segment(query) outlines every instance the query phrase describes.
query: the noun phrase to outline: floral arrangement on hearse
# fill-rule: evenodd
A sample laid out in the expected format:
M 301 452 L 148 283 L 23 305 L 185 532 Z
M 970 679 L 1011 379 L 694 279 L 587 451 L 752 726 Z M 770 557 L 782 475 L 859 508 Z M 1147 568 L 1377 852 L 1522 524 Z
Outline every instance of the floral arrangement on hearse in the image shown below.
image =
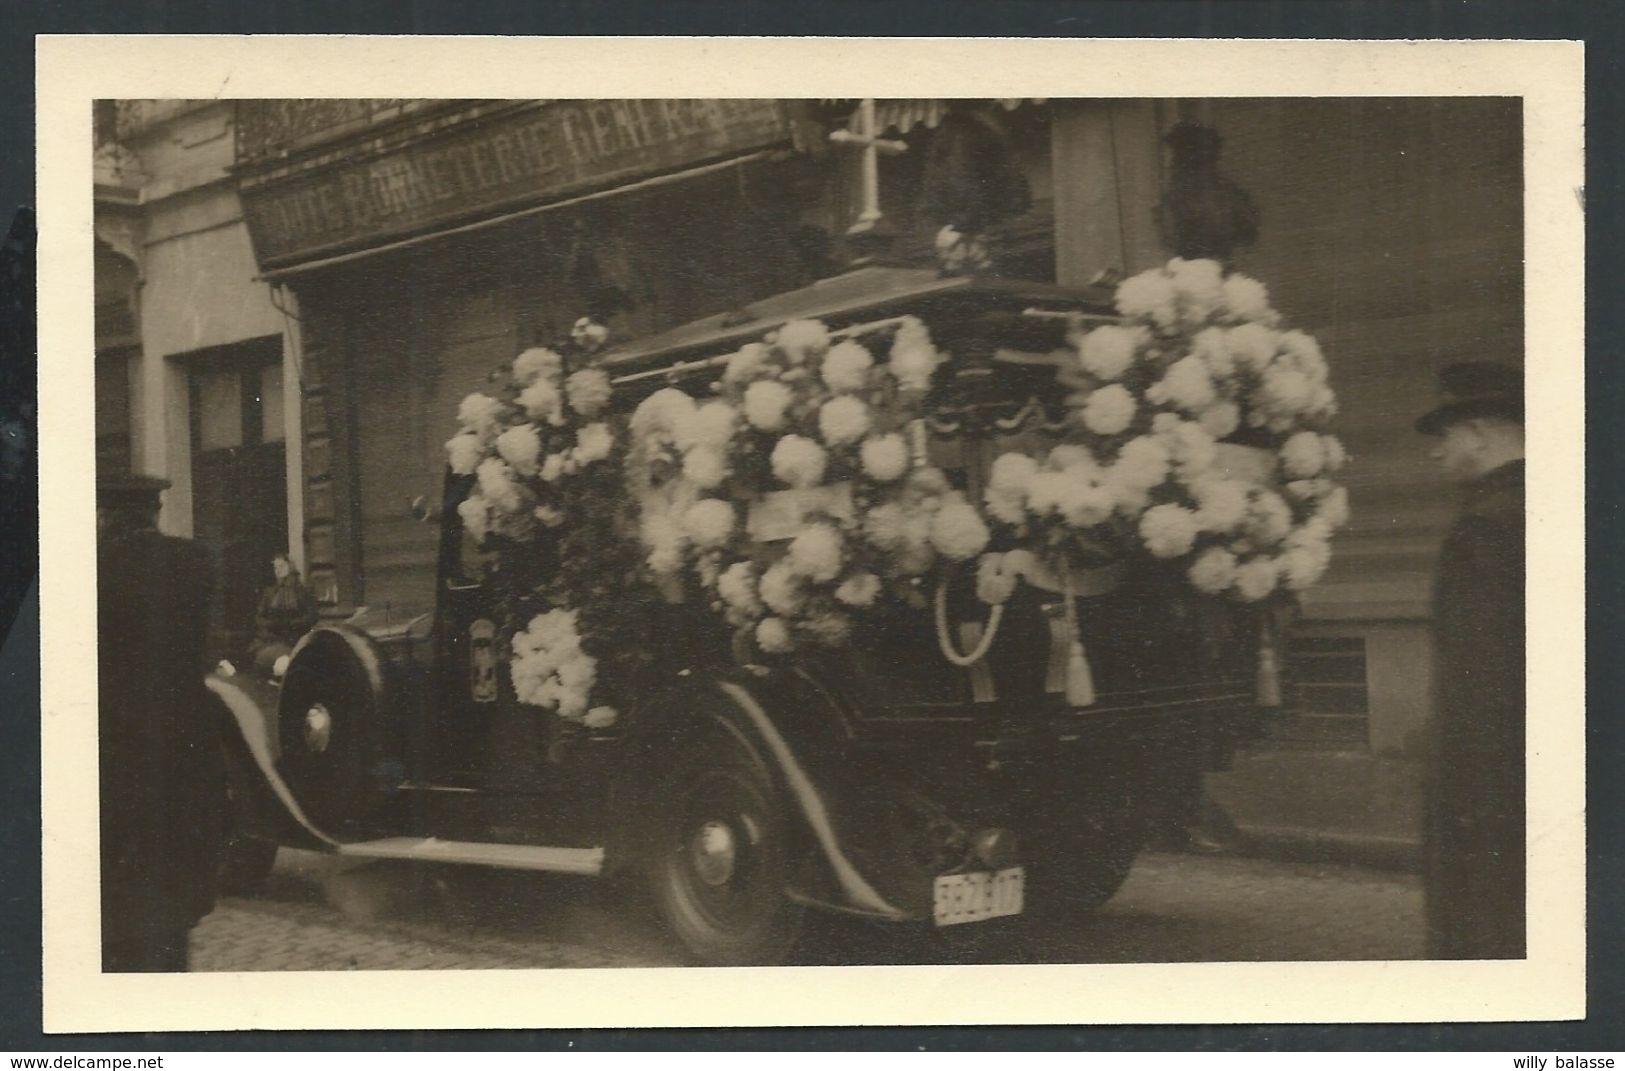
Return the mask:
M 522 352 L 495 393 L 469 395 L 458 414 L 463 430 L 447 444 L 452 469 L 475 477 L 476 489 L 460 506 L 465 526 L 493 550 L 493 574 L 509 598 L 512 679 L 518 699 L 595 728 L 614 722 L 627 659 L 638 657 L 636 605 L 658 597 L 704 602 L 732 629 L 741 658 L 767 658 L 846 643 L 861 618 L 886 602 L 935 606 L 940 646 L 949 661 L 971 665 L 987 651 L 1004 604 L 1023 581 L 1071 596 L 1073 572 L 1136 558 L 1178 573 L 1200 596 L 1267 605 L 1313 585 L 1328 568 L 1332 532 L 1347 520 L 1347 493 L 1334 479 L 1346 455 L 1327 427 L 1337 408 L 1322 353 L 1311 335 L 1283 328 L 1262 284 L 1206 260 L 1176 260 L 1121 283 L 1114 323 L 1074 319 L 1060 379 L 1072 390 L 1048 448 L 999 455 L 974 500 L 931 463 L 928 424 L 939 368 L 949 363 L 923 321 L 907 316 L 832 331 L 817 321 L 795 321 L 707 365 L 721 370 L 703 398 L 669 386 L 650 395 L 629 415 L 611 413 L 612 382 L 597 363 L 604 330 L 584 321 L 568 346 Z M 975 650 L 958 650 L 945 621 L 945 591 L 958 569 L 975 569 L 975 593 L 990 614 Z M 1073 702 L 1090 702 L 1074 599 L 1065 597 L 1072 639 L 1067 691 Z M 543 540 L 557 548 L 545 569 L 534 549 Z

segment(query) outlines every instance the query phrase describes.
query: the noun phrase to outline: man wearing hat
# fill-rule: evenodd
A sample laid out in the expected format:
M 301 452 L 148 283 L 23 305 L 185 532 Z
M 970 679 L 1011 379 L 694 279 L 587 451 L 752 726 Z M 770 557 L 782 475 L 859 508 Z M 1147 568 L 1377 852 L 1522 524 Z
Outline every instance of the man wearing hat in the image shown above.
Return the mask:
M 189 929 L 213 908 L 226 811 L 224 758 L 212 698 L 204 685 L 210 572 L 206 551 L 190 541 L 161 534 L 155 525 L 165 480 L 117 472 L 98 476 L 98 671 L 103 969 L 108 972 L 186 970 Z
M 1434 592 L 1435 696 L 1429 765 L 1425 868 L 1429 957 L 1445 959 L 1522 958 L 1525 953 L 1525 561 L 1523 388 L 1520 370 L 1491 362 L 1451 364 L 1441 371 L 1442 403 L 1416 421 L 1418 431 L 1436 440 L 1430 455 L 1465 489 L 1464 503 L 1441 548 Z

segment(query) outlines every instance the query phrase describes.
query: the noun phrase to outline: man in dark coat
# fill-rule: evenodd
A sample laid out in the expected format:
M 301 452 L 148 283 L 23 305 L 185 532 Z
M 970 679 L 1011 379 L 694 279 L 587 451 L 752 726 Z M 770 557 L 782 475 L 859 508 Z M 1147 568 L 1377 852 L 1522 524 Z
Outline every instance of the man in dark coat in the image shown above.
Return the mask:
M 1525 954 L 1525 545 L 1522 377 L 1519 369 L 1480 362 L 1448 366 L 1441 374 L 1443 403 L 1417 421 L 1418 430 L 1437 439 L 1431 455 L 1466 489 L 1464 503 L 1441 548 L 1434 595 L 1435 681 L 1426 838 L 1426 911 L 1429 957 L 1445 959 L 1522 958 Z
M 211 697 L 205 686 L 205 643 L 210 574 L 206 551 L 189 541 L 160 534 L 155 526 L 163 480 L 124 474 L 98 480 L 98 671 L 103 969 L 108 972 L 186 970 L 188 932 L 214 905 L 226 813 L 224 757 Z

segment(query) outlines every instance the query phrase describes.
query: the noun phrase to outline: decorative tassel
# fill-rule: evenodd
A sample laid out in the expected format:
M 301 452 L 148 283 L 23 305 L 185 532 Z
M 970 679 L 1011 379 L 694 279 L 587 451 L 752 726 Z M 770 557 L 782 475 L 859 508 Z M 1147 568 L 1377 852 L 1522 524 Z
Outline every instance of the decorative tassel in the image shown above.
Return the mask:
M 1075 636 L 1071 644 L 1067 663 L 1066 682 L 1066 695 L 1069 705 L 1079 707 L 1092 706 L 1097 699 L 1091 670 L 1080 638 Z
M 1062 583 L 1063 607 L 1070 641 L 1066 665 L 1065 692 L 1068 704 L 1075 707 L 1092 706 L 1097 700 L 1092 674 L 1084 648 L 1080 622 L 1078 618 L 1074 580 L 1070 567 L 1063 557 L 1057 564 Z
M 1046 667 L 1045 694 L 1060 694 L 1065 691 L 1071 634 L 1063 607 L 1058 602 L 1044 607 L 1050 634 L 1050 646 Z
M 1279 661 L 1273 637 L 1267 624 L 1260 642 L 1257 671 L 1256 688 L 1257 703 L 1261 708 L 1278 708 L 1282 706 L 1282 697 Z

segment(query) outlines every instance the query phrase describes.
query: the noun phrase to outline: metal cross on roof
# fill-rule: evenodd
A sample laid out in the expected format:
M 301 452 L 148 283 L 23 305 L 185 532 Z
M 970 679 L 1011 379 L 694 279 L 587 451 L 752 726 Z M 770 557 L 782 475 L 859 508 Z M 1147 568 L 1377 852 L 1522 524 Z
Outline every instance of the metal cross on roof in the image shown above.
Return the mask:
M 883 217 L 879 201 L 878 154 L 897 155 L 907 150 L 907 144 L 901 141 L 880 138 L 877 127 L 875 99 L 864 98 L 854 116 L 858 129 L 835 130 L 829 135 L 831 142 L 842 145 L 862 146 L 862 205 L 859 215 L 848 229 L 848 237 L 861 237 L 876 231 Z

